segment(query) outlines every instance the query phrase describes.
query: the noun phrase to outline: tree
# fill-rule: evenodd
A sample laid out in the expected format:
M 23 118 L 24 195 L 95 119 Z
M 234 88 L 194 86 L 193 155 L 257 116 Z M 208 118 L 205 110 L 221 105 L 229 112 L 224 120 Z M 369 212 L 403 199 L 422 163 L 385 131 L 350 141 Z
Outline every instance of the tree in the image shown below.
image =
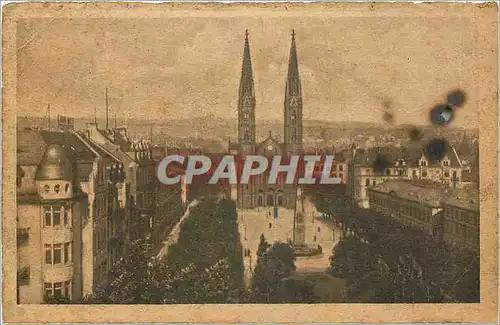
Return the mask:
M 155 262 L 150 259 L 150 255 L 151 247 L 147 240 L 140 239 L 135 241 L 132 245 L 129 256 L 118 261 L 111 271 L 112 281 L 104 287 L 97 289 L 95 294 L 86 300 L 93 303 L 128 304 L 138 304 L 159 303 L 162 296 L 161 291 L 154 279 L 158 277 L 154 275 L 155 269 Z
M 285 278 L 281 281 L 281 285 L 279 289 L 280 302 L 285 303 L 314 303 L 318 301 L 319 297 L 315 293 L 315 289 L 313 283 L 307 280 L 303 279 L 296 278 L 292 276 L 291 277 Z
M 69 298 L 61 296 L 50 296 L 46 295 L 45 297 L 44 295 L 44 303 L 49 304 L 71 304 L 71 300 Z
M 281 285 L 281 281 L 285 278 L 290 276 L 295 270 L 295 258 L 292 247 L 288 244 L 282 243 L 275 243 L 260 257 L 255 268 L 252 280 L 252 289 L 255 302 L 266 303 L 276 303 L 280 302 L 280 296 L 279 292 Z
M 270 245 L 266 240 L 263 233 L 260 237 L 260 242 L 257 251 L 257 257 L 259 260 L 261 256 L 265 253 L 266 253 L 270 246 Z

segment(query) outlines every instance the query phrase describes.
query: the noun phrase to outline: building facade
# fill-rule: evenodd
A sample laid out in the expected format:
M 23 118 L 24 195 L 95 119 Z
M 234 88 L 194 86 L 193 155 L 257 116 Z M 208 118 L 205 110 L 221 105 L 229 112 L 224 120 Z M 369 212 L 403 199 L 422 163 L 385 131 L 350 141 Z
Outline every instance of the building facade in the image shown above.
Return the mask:
M 357 149 L 354 144 L 350 149 L 352 158 L 348 164 L 348 174 L 347 195 L 353 203 L 365 208 L 369 208 L 368 189 L 381 183 L 388 180 L 402 179 L 413 180 L 427 180 L 441 183 L 444 187 L 461 187 L 462 167 L 456 150 L 448 144 L 444 156 L 438 160 L 432 160 L 425 153 L 423 147 L 417 146 L 396 148 L 392 147 L 377 147 L 366 149 Z
M 182 215 L 185 208 L 186 189 L 184 184 L 177 184 L 169 185 L 161 184 L 156 176 L 156 166 L 166 153 L 166 149 L 152 148 L 150 141 L 142 140 L 132 140 L 128 137 L 126 128 L 116 128 L 103 130 L 98 128 L 97 124 L 93 123 L 87 125 L 86 137 L 118 159 L 123 166 L 123 183 L 119 184 L 126 189 L 122 194 L 119 203 L 123 208 L 126 221 L 125 229 L 127 229 L 126 240 L 128 244 L 137 239 L 148 239 L 153 247 L 159 245 L 164 239 L 167 234 Z M 153 156 L 153 149 L 155 149 L 155 156 Z
M 450 244 L 463 246 L 469 249 L 478 249 L 480 244 L 480 229 L 479 192 L 477 186 L 471 185 L 452 191 L 442 202 L 444 213 L 444 235 L 443 239 Z
M 444 241 L 449 244 L 459 246 L 471 250 L 477 250 L 479 246 L 479 194 L 476 186 L 468 186 L 460 188 L 452 188 L 444 186 L 441 182 L 436 182 L 425 180 L 389 180 L 375 186 L 368 188 L 369 208 L 413 229 L 418 229 L 431 236 L 438 241 Z
M 442 207 L 441 200 L 446 192 L 444 186 L 440 183 L 422 180 L 400 180 L 388 180 L 377 185 L 368 187 L 367 191 L 369 200 L 369 208 L 388 217 L 397 221 L 406 226 L 423 231 L 437 240 L 441 240 L 443 232 Z
M 236 156 L 239 161 L 244 161 L 245 157 L 251 155 L 268 156 L 271 161 L 273 156 L 282 156 L 282 165 L 288 156 L 302 154 L 303 135 L 302 108 L 303 110 L 301 82 L 299 74 L 295 35 L 293 30 L 292 36 L 287 78 L 286 78 L 284 102 L 284 140 L 282 144 L 274 138 L 270 132 L 268 137 L 260 142 L 256 142 L 256 123 L 255 116 L 256 102 L 248 33 L 246 32 L 238 101 L 238 143 L 229 143 L 229 151 Z M 284 184 L 284 178 L 278 178 L 277 184 L 267 184 L 268 173 L 264 173 L 254 178 L 248 184 L 238 185 L 235 191 L 237 195 L 236 199 L 240 208 L 253 208 L 259 206 L 283 206 L 289 208 L 293 208 L 295 204 L 296 186 L 292 184 Z
M 35 130 L 23 130 L 18 133 L 17 217 L 18 223 L 17 235 L 18 241 L 18 303 L 42 303 L 47 299 L 54 296 L 71 300 L 79 300 L 85 293 L 86 277 L 95 277 L 95 269 L 91 268 L 86 275 L 84 271 L 88 261 L 99 257 L 93 254 L 86 260 L 84 253 L 88 246 L 92 246 L 92 236 L 89 241 L 84 238 L 86 228 L 92 215 L 90 208 L 92 204 L 87 189 L 89 182 L 97 176 L 99 161 L 90 148 L 71 132 L 54 132 Z

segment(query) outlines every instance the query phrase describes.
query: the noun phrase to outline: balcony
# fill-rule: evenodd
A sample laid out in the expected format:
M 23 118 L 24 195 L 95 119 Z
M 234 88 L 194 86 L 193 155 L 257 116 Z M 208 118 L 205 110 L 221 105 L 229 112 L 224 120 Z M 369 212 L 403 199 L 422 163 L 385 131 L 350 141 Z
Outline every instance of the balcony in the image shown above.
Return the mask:
M 18 228 L 17 231 L 17 246 L 22 246 L 20 245 L 26 244 L 29 238 L 29 232 L 30 228 Z
M 29 266 L 25 266 L 17 271 L 17 279 L 18 285 L 27 285 L 29 284 L 30 274 L 30 268 Z

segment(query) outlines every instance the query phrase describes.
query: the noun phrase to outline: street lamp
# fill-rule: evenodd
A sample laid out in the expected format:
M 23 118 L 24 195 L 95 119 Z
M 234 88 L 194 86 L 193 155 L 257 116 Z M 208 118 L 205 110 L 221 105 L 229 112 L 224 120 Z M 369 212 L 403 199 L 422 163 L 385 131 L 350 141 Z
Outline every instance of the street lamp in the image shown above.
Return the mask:
M 248 251 L 249 255 L 249 272 L 251 275 L 252 271 L 252 256 L 250 248 Z

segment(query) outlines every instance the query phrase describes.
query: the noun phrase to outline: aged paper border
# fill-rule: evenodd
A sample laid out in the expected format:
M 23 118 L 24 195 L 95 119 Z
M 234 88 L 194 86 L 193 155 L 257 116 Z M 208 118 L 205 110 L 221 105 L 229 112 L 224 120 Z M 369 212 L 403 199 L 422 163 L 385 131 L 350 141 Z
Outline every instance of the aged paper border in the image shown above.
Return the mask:
M 497 204 L 498 200 L 497 165 L 498 131 L 497 127 L 498 101 L 497 87 L 498 75 L 497 4 L 429 3 L 425 4 L 397 3 L 241 3 L 236 4 L 208 3 L 145 4 L 130 3 L 13 3 L 4 7 L 3 28 L 3 76 L 4 80 L 3 113 L 3 303 L 4 322 L 49 322 L 53 323 L 74 322 L 164 322 L 175 323 L 196 322 L 201 323 L 268 322 L 272 323 L 366 322 L 498 322 L 498 281 L 497 276 L 498 258 L 497 254 L 498 236 Z M 14 230 L 16 226 L 15 178 L 16 162 L 16 23 L 19 18 L 39 18 L 70 17 L 79 18 L 192 17 L 251 15 L 265 15 L 276 16 L 307 15 L 328 15 L 332 17 L 361 16 L 422 16 L 433 17 L 456 16 L 458 24 L 461 16 L 476 16 L 478 33 L 485 36 L 484 45 L 491 49 L 491 56 L 470 58 L 482 62 L 480 72 L 483 82 L 479 90 L 480 159 L 481 229 L 481 303 L 473 304 L 373 304 L 255 305 L 16 305 L 16 238 Z

